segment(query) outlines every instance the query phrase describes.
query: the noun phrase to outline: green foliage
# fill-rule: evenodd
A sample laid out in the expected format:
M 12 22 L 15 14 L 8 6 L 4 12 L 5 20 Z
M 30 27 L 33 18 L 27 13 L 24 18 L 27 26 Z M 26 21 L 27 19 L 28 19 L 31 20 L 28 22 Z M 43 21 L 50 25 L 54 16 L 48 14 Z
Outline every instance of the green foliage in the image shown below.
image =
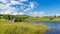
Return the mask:
M 17 22 L 21 22 L 28 18 L 30 16 L 22 15 L 16 15 L 15 18 Z
M 60 21 L 59 17 L 60 19 L 60 16 L 56 16 L 56 15 L 52 17 L 53 16 L 47 16 L 39 17 L 35 17 L 24 15 L 11 15 L 7 14 L 5 15 L 0 15 L 0 19 L 10 20 L 11 19 L 17 19 L 14 21 L 19 22 L 24 22 L 28 21 L 26 22 L 31 21 Z
M 13 23 L 9 22 L 6 20 L 0 20 L 0 34 L 45 34 L 47 30 L 48 31 L 50 28 L 44 25 L 40 24 L 27 24 L 19 22 L 20 23 Z
M 1 18 L 8 20 L 9 20 L 10 16 L 7 14 L 5 15 Z
M 30 16 L 24 15 L 11 15 L 8 14 L 4 15 L 0 15 L 0 19 L 10 20 L 11 19 L 16 19 L 17 22 L 21 22 L 25 20 L 25 19 L 29 17 Z
M 49 20 L 53 20 L 53 17 L 49 17 Z

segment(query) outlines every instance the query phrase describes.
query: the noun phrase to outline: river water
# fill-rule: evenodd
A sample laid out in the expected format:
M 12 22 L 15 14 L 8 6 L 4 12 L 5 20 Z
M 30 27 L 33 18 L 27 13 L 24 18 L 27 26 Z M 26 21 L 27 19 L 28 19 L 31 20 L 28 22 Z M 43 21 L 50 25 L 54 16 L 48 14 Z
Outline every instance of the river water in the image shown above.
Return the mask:
M 30 22 L 28 23 L 35 24 L 43 24 L 51 28 L 52 29 L 45 34 L 60 34 L 60 22 L 56 22 L 52 21 L 51 22 L 47 21 L 49 22 Z
M 30 22 L 28 23 L 35 24 L 43 24 L 51 28 L 60 29 L 60 22 L 56 22 L 52 21 L 53 22 Z

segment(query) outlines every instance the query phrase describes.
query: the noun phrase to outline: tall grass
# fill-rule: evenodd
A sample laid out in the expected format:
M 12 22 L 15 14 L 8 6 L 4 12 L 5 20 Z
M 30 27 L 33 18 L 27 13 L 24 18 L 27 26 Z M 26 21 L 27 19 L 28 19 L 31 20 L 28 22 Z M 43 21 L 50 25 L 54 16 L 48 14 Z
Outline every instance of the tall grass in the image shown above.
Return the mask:
M 5 20 L 0 20 L 0 34 L 45 34 L 47 30 L 48 31 L 50 28 L 44 25 L 40 24 L 28 24 L 20 22 L 14 23 L 9 22 Z

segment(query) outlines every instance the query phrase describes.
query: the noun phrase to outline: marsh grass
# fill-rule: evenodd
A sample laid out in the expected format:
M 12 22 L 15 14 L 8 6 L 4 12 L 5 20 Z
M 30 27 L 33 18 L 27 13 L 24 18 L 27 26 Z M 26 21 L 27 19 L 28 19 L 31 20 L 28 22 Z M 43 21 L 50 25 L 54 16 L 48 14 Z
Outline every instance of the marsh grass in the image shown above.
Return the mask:
M 45 34 L 47 30 L 48 31 L 50 28 L 44 25 L 40 24 L 28 24 L 20 22 L 12 23 L 6 20 L 0 20 L 0 34 Z

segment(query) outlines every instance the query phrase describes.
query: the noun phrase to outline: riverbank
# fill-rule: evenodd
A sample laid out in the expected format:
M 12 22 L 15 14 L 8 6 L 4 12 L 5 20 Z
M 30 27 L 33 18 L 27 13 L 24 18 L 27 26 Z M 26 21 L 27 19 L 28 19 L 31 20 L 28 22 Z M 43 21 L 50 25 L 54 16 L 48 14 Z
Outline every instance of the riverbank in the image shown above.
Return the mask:
M 48 31 L 50 28 L 44 25 L 40 24 L 28 24 L 20 22 L 14 23 L 10 22 L 6 20 L 0 20 L 0 34 L 45 34 L 47 30 Z

